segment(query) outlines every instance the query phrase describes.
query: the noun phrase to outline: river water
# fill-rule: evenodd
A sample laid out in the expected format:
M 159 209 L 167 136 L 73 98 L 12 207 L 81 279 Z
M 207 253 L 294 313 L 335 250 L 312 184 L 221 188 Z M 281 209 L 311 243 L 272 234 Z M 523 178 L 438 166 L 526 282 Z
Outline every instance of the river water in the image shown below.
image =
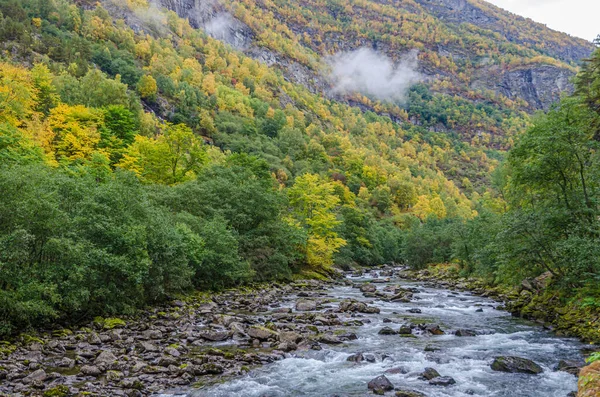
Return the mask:
M 359 338 L 337 346 L 325 345 L 321 351 L 310 350 L 293 352 L 285 359 L 253 370 L 243 377 L 230 379 L 224 383 L 192 392 L 188 397 L 198 397 L 363 396 L 372 395 L 367 389 L 367 382 L 384 373 L 396 388 L 416 390 L 430 397 L 466 397 L 470 396 L 503 397 L 565 397 L 577 388 L 575 376 L 554 369 L 560 360 L 582 360 L 582 344 L 574 339 L 556 337 L 538 325 L 512 317 L 509 313 L 496 310 L 497 302 L 467 293 L 427 287 L 423 283 L 393 279 L 390 284 L 419 289 L 411 303 L 388 302 L 366 299 L 356 287 L 340 286 L 331 288 L 326 292 L 333 301 L 325 306 L 332 309 L 337 308 L 339 300 L 346 298 L 368 301 L 381 309 L 381 314 L 365 314 L 361 319 L 370 319 L 371 323 L 351 329 Z M 545 371 L 539 375 L 513 374 L 493 371 L 490 367 L 494 356 L 513 355 L 535 360 Z M 401 337 L 397 335 L 379 335 L 378 331 L 386 325 L 396 330 L 407 322 L 439 324 L 446 334 L 437 336 Z M 442 376 L 450 376 L 456 380 L 456 384 L 448 387 L 430 385 L 419 379 L 419 374 L 427 367 L 435 368 Z M 376 361 L 356 363 L 347 361 L 349 355 L 359 353 L 372 353 Z M 456 329 L 472 329 L 479 335 L 471 337 L 460 337 L 453 335 Z M 352 282 L 368 282 L 371 276 L 352 278 Z M 292 306 L 297 297 L 291 296 L 282 304 Z M 422 313 L 411 313 L 406 310 L 419 308 Z M 387 284 L 377 284 L 379 290 Z

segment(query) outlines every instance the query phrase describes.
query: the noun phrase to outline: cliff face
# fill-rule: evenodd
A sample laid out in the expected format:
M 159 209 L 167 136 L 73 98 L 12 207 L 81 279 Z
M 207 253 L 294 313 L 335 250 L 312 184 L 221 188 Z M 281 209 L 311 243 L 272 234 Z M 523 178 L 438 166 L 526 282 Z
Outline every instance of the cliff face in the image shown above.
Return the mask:
M 542 24 L 537 23 L 531 20 L 505 11 L 493 5 L 480 0 L 415 0 L 420 5 L 432 15 L 448 24 L 458 25 L 467 23 L 497 33 L 512 43 L 529 46 L 538 50 L 542 53 L 565 62 L 578 62 L 591 54 L 592 46 L 583 40 L 571 37 L 567 35 L 552 31 Z M 544 41 L 548 31 L 561 39 Z M 525 29 L 518 29 L 521 25 Z
M 253 39 L 254 35 L 251 29 L 246 25 L 226 12 L 222 5 L 215 0 L 155 0 L 157 5 L 168 9 L 175 12 L 181 17 L 189 20 L 191 26 L 198 28 L 204 29 L 208 34 L 217 39 L 225 42 L 237 49 L 243 50 L 249 47 Z

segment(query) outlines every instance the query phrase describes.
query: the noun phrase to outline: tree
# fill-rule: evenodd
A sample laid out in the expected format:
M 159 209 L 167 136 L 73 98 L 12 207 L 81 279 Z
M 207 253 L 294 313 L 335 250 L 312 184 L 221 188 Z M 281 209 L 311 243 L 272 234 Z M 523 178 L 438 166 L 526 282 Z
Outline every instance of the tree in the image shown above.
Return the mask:
M 207 161 L 207 156 L 201 140 L 186 126 L 181 125 L 167 125 L 163 132 L 155 139 L 137 135 L 134 142 L 128 149 L 118 165 L 122 168 L 134 171 L 143 181 L 166 184 L 176 184 L 195 177 Z
M 143 75 L 140 79 L 137 85 L 137 89 L 142 99 L 145 99 L 154 102 L 156 99 L 158 89 L 156 80 L 150 75 Z
M 308 265 L 317 270 L 329 271 L 333 262 L 333 256 L 340 248 L 346 244 L 345 240 L 339 237 L 335 229 L 341 223 L 336 217 L 334 211 L 340 200 L 334 193 L 334 183 L 322 180 L 318 175 L 306 174 L 297 178 L 288 192 L 289 199 L 297 221 L 307 230 L 308 238 L 306 249 L 306 260 Z

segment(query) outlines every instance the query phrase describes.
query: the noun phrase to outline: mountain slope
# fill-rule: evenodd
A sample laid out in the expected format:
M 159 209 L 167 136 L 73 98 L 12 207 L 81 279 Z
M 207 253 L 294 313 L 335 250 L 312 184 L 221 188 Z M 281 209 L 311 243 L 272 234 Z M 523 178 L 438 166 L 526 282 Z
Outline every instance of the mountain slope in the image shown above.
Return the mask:
M 332 83 L 328 78 L 328 56 L 369 47 L 397 62 L 410 51 L 418 50 L 419 68 L 423 81 L 440 102 L 450 102 L 438 109 L 423 113 L 407 104 L 402 104 L 413 118 L 413 122 L 440 131 L 454 130 L 464 139 L 487 147 L 506 148 L 510 146 L 510 137 L 523 127 L 522 120 L 527 120 L 527 113 L 540 109 L 546 110 L 566 91 L 572 91 L 570 80 L 579 61 L 589 55 L 594 48 L 591 43 L 557 32 L 478 0 L 421 0 L 379 1 L 303 0 L 295 2 L 263 0 L 225 0 L 211 4 L 194 0 L 160 0 L 160 4 L 191 20 L 195 26 L 203 27 L 210 33 L 268 65 L 279 67 L 290 80 L 305 85 L 315 92 L 383 113 L 398 115 L 398 111 L 386 101 L 381 102 L 376 97 L 331 91 Z M 469 117 L 453 116 L 448 107 L 462 107 Z M 427 113 L 445 113 L 446 117 L 431 117 Z M 215 30 L 215 20 L 220 28 Z

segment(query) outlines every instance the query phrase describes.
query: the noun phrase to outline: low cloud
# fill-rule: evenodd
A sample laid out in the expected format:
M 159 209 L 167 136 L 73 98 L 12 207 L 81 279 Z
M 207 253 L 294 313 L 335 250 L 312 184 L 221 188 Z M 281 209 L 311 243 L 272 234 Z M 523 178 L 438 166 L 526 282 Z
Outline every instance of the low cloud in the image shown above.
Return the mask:
M 385 55 L 368 48 L 362 48 L 355 51 L 340 53 L 330 57 L 327 61 L 331 69 L 329 78 L 333 86 L 333 92 L 337 94 L 345 94 L 355 92 L 382 100 L 404 102 L 409 88 L 423 78 L 417 70 L 418 66 L 418 51 L 414 50 L 404 56 L 396 63 Z

